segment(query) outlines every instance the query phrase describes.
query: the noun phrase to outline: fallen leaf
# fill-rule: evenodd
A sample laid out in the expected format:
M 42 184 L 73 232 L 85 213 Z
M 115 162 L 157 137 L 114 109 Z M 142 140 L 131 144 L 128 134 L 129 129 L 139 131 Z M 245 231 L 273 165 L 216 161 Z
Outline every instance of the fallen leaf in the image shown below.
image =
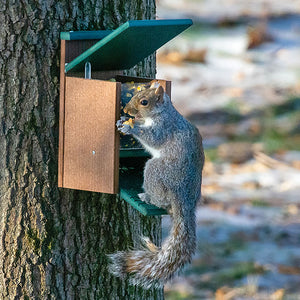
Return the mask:
M 278 265 L 278 269 L 279 273 L 283 274 L 294 275 L 299 275 L 300 273 L 300 267 L 294 266 L 282 265 Z
M 289 204 L 287 208 L 288 213 L 292 215 L 297 215 L 299 211 L 299 209 L 297 205 L 295 204 Z
M 230 87 L 232 88 L 226 88 L 224 91 L 225 94 L 231 97 L 237 98 L 235 97 L 241 97 L 243 96 L 243 92 L 244 92 L 242 88 L 234 87 Z
M 284 295 L 285 291 L 284 289 L 278 289 L 278 290 L 274 292 L 271 296 L 271 300 L 282 300 Z
M 184 60 L 188 62 L 204 63 L 206 58 L 207 50 L 208 49 L 200 49 L 198 50 L 191 50 L 185 55 Z
M 162 53 L 158 54 L 157 58 L 159 62 L 170 64 L 180 65 L 183 61 L 184 59 L 184 55 L 181 53 L 177 51 L 170 51 L 172 52 Z
M 221 287 L 223 288 L 219 288 L 215 293 L 215 300 L 226 300 L 226 294 L 227 294 L 229 289 L 226 287 Z
M 260 24 L 257 24 L 259 25 L 249 27 L 247 32 L 248 40 L 248 49 L 251 49 L 256 47 L 266 42 L 272 41 L 273 39 L 269 33 L 268 33 L 266 24 L 264 23 Z

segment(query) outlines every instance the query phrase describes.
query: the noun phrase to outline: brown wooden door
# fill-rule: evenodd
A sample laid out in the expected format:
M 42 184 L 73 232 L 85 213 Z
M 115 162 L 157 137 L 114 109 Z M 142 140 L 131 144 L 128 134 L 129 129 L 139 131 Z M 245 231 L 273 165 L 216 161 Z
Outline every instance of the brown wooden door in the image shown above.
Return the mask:
M 65 90 L 64 120 L 63 148 L 62 187 L 83 190 L 106 193 L 118 193 L 119 157 L 119 138 L 115 124 L 120 114 L 120 83 L 106 81 L 86 79 L 70 77 L 66 77 Z

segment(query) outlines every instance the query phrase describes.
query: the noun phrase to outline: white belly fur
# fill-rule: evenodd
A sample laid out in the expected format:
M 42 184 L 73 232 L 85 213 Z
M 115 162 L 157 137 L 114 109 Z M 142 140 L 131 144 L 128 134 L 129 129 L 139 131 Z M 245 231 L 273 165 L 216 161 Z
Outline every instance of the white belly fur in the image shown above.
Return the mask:
M 153 158 L 159 158 L 161 157 L 161 153 L 160 150 L 153 148 L 144 143 L 143 141 L 139 139 L 142 144 L 147 151 L 151 154 Z M 143 127 L 145 127 L 143 128 L 149 127 L 153 125 L 153 119 L 151 118 L 145 118 L 145 121 L 143 125 L 140 126 Z
M 160 150 L 156 149 L 153 148 L 147 145 L 143 144 L 143 145 L 147 151 L 151 154 L 153 158 L 160 158 L 161 155 Z
M 145 118 L 144 124 L 141 125 L 141 127 L 149 127 L 153 125 L 153 119 L 152 119 L 148 117 L 149 118 Z
M 147 151 L 151 154 L 153 158 L 159 158 L 161 157 L 161 153 L 160 150 L 153 148 L 144 143 L 143 140 L 140 139 L 136 137 L 140 142 L 146 150 Z

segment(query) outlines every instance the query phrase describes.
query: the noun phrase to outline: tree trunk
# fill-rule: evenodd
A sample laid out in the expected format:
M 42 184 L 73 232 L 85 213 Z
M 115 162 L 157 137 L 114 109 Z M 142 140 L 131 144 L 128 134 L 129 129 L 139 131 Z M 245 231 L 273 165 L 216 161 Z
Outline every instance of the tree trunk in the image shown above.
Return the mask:
M 121 200 L 112 195 L 62 189 L 57 188 L 58 132 L 59 58 L 60 31 L 113 29 L 130 19 L 155 19 L 155 0 L 107 0 L 59 1 L 45 0 L 41 1 L 27 0 L 20 1 L 0 0 L 0 147 L 0 238 L 0 299 L 159 299 L 163 299 L 163 291 L 154 289 L 147 291 L 129 286 L 127 282 L 116 279 L 108 273 L 106 254 L 137 245 L 140 235 L 150 236 L 157 244 L 160 239 L 160 218 L 143 217 Z M 155 59 L 153 55 L 127 74 L 134 75 L 155 76 Z

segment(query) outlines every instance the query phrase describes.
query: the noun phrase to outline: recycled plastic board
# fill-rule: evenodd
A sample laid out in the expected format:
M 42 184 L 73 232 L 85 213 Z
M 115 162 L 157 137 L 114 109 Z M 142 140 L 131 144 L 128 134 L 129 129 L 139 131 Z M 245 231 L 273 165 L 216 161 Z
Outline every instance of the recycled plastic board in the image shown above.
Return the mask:
M 139 160 L 142 164 L 141 166 L 137 166 L 133 168 L 124 168 L 120 167 L 120 195 L 121 199 L 123 199 L 131 205 L 141 213 L 146 216 L 164 215 L 169 213 L 165 209 L 146 203 L 140 200 L 138 194 L 144 192 L 142 188 L 143 180 L 143 170 L 145 162 L 145 158 L 136 159 L 134 163 L 139 164 Z
M 97 31 L 77 31 L 61 32 L 60 37 L 63 40 L 84 40 L 91 39 L 98 40 L 103 38 L 113 32 L 112 30 L 99 30 Z
M 192 25 L 192 20 L 188 19 L 175 19 L 171 20 L 132 20 L 125 23 L 107 35 L 107 31 L 102 35 L 96 30 L 94 35 L 90 32 L 86 32 L 86 39 L 95 39 L 99 36 L 104 36 L 102 39 L 66 65 L 65 72 L 71 71 L 83 71 L 85 62 L 89 61 L 92 65 L 92 70 L 122 70 L 131 68 L 158 49 L 163 45 Z M 61 38 L 71 40 L 84 39 L 85 32 L 78 32 L 75 34 L 62 33 Z
M 164 209 L 160 208 L 151 204 L 146 203 L 139 199 L 137 192 L 137 190 L 125 187 L 120 189 L 120 195 L 122 199 L 123 199 L 141 213 L 146 216 L 151 216 L 166 215 L 169 213 Z
M 118 193 L 119 155 L 119 139 L 115 124 L 120 115 L 119 101 L 115 100 L 120 98 L 120 83 L 71 77 L 66 77 L 65 93 L 64 122 L 64 143 L 62 177 L 62 187 L 74 189 L 106 193 Z

